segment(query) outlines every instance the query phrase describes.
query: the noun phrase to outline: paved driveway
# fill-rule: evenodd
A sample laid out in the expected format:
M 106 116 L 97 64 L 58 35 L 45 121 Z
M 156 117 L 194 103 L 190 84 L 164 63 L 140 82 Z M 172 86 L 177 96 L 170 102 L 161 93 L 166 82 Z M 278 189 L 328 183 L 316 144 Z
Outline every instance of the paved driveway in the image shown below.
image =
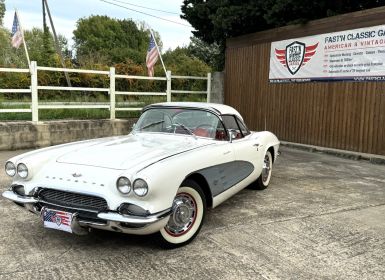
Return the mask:
M 274 167 L 274 172 L 270 187 L 264 191 L 244 190 L 217 208 L 209 211 L 205 225 L 195 241 L 186 247 L 165 251 L 160 249 L 155 242 L 148 238 L 108 232 L 96 231 L 87 236 L 77 236 L 52 230 L 43 229 L 37 217 L 21 210 L 10 202 L 0 199 L 0 279 L 192 279 L 381 279 L 385 279 L 385 166 L 343 159 L 328 155 L 283 148 L 281 157 Z M 5 190 L 9 182 L 1 168 L 0 191 Z M 19 152 L 0 152 L 0 162 L 1 166 L 6 159 Z

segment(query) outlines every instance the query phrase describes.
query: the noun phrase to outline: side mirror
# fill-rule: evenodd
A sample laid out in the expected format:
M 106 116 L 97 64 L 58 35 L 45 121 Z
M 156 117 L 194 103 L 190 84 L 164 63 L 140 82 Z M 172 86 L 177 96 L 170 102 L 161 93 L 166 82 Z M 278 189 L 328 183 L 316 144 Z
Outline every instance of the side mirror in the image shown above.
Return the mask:
M 229 141 L 231 144 L 233 140 L 236 139 L 237 135 L 237 131 L 233 129 L 228 129 Z

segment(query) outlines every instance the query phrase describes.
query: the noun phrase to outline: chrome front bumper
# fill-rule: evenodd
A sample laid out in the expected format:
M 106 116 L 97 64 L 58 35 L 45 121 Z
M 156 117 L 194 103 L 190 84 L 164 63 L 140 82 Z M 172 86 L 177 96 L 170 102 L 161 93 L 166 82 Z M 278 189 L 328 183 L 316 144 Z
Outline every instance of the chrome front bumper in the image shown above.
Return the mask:
M 135 225 L 139 227 L 142 227 L 153 224 L 168 218 L 172 211 L 170 208 L 163 211 L 145 216 L 124 215 L 117 212 L 112 211 L 100 212 L 97 215 L 98 218 L 107 222 L 106 226 L 110 227 L 110 223 L 116 225 L 121 223 Z M 21 204 L 27 207 L 27 209 L 39 215 L 39 211 L 34 210 L 34 206 L 42 202 L 37 198 L 30 196 L 24 196 L 17 194 L 11 190 L 6 190 L 8 191 L 3 192 L 2 196 L 18 204 Z M 82 225 L 89 226 L 95 225 L 91 222 L 79 220 L 78 223 Z M 97 228 L 103 227 L 102 224 L 97 223 Z
M 24 204 L 32 204 L 40 202 L 36 199 L 36 198 L 28 196 L 23 196 L 19 195 L 14 192 L 10 190 L 6 190 L 8 191 L 3 192 L 2 196 L 17 203 Z

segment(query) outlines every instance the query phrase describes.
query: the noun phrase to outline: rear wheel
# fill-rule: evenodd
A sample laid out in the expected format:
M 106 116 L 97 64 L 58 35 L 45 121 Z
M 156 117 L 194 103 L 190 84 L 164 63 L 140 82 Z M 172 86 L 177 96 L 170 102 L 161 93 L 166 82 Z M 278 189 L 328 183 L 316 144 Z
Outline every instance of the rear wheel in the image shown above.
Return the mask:
M 271 177 L 272 173 L 272 169 L 273 161 L 272 155 L 270 151 L 267 151 L 264 157 L 263 165 L 261 174 L 260 176 L 252 186 L 254 189 L 261 190 L 265 189 L 268 187 Z
M 197 183 L 191 180 L 187 180 L 183 182 L 176 195 L 173 202 L 172 209 L 173 210 L 168 222 L 164 228 L 160 230 L 159 234 L 160 236 L 161 246 L 165 248 L 176 248 L 187 244 L 193 240 L 200 231 L 205 216 L 206 208 L 206 200 L 203 191 Z

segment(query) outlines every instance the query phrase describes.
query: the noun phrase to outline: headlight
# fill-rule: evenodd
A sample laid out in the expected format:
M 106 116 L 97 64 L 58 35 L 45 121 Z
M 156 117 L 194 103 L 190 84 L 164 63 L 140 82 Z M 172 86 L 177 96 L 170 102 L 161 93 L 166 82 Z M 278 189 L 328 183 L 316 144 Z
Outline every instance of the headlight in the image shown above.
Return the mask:
M 24 179 L 28 177 L 28 170 L 27 166 L 23 163 L 19 163 L 17 166 L 17 172 L 20 177 Z
M 7 175 L 11 177 L 15 176 L 16 172 L 16 168 L 14 164 L 12 162 L 8 161 L 7 163 L 6 161 L 5 167 L 5 171 Z
M 131 190 L 131 183 L 129 179 L 125 177 L 120 177 L 117 181 L 117 189 L 123 194 L 128 194 Z
M 133 186 L 133 190 L 136 195 L 141 197 L 145 196 L 148 192 L 148 186 L 146 182 L 142 179 L 137 179 L 136 181 L 135 179 Z

